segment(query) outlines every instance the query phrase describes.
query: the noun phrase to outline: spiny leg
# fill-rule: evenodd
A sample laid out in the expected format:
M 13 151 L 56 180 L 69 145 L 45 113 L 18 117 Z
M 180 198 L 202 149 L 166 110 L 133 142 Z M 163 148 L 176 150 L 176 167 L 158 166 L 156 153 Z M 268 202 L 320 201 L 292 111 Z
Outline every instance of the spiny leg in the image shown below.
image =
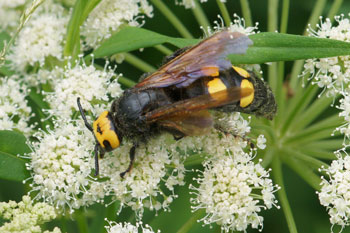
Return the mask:
M 120 173 L 121 178 L 124 178 L 125 174 L 131 171 L 132 168 L 134 163 L 135 157 L 136 147 L 137 149 L 138 143 L 134 143 L 134 144 L 131 148 L 129 153 L 130 161 L 128 168 L 123 172 Z
M 98 155 L 98 151 L 99 147 L 98 144 L 96 144 L 94 150 L 95 155 L 94 153 L 95 161 L 95 174 L 93 175 L 98 176 L 99 172 L 99 163 L 98 158 L 99 160 Z

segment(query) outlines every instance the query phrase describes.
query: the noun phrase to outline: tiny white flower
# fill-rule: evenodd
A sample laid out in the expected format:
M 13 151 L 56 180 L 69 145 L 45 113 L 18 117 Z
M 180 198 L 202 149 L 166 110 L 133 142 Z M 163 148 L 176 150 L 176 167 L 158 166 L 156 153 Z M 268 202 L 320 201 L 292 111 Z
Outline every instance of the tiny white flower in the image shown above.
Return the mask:
M 177 197 L 174 193 L 174 185 L 184 185 L 184 177 L 185 169 L 183 163 L 186 156 L 180 155 L 176 149 L 178 143 L 174 142 L 172 135 L 167 134 L 163 134 L 153 138 L 150 138 L 146 145 L 142 143 L 136 150 L 135 162 L 132 170 L 126 174 L 124 178 L 120 178 L 120 173 L 126 170 L 129 164 L 129 151 L 132 144 L 124 141 L 124 145 L 110 153 L 106 154 L 104 158 L 100 160 L 100 176 L 108 178 L 105 184 L 107 192 L 115 199 L 120 201 L 123 206 L 131 206 L 141 217 L 145 208 L 156 211 L 160 209 L 169 210 L 169 204 Z M 165 191 L 161 189 L 161 184 L 164 184 Z M 170 195 L 165 195 L 166 190 L 170 191 Z
M 350 220 L 349 222 L 350 214 L 350 156 L 344 151 L 345 155 L 343 157 L 339 150 L 336 154 L 338 158 L 337 160 L 334 160 L 328 168 L 323 167 L 319 170 L 327 173 L 328 177 L 322 177 L 321 187 L 321 191 L 317 193 L 319 197 L 320 203 L 327 208 L 328 213 L 330 217 L 330 222 L 334 225 L 336 224 L 341 226 L 342 228 L 350 225 Z
M 90 111 L 97 115 L 107 108 L 106 104 L 110 97 L 114 98 L 122 93 L 120 86 L 117 82 L 116 76 L 113 70 L 107 67 L 103 70 L 96 69 L 93 64 L 89 65 L 81 64 L 83 65 L 76 65 L 73 67 L 68 66 L 66 69 L 61 71 L 61 73 L 54 71 L 55 73 L 61 75 L 51 81 L 54 91 L 52 92 L 46 93 L 46 99 L 49 104 L 50 102 L 51 109 L 48 110 L 50 114 L 62 118 L 68 119 L 78 110 L 77 103 L 77 98 L 80 97 L 82 106 L 86 111 Z M 96 105 L 92 103 L 96 101 Z
M 260 163 L 256 164 L 252 161 L 252 156 L 243 152 L 242 147 L 238 144 L 230 142 L 236 146 L 235 152 L 231 154 L 229 148 L 227 151 L 230 155 L 217 155 L 212 159 L 205 162 L 205 168 L 201 177 L 195 179 L 198 183 L 198 187 L 191 186 L 196 197 L 191 199 L 193 210 L 203 209 L 206 211 L 206 215 L 202 220 L 204 224 L 210 224 L 215 223 L 220 224 L 223 232 L 238 231 L 246 231 L 249 225 L 253 228 L 262 228 L 263 224 L 263 217 L 258 215 L 262 209 L 267 209 L 277 205 L 274 194 L 280 187 L 274 186 L 269 176 L 269 171 L 264 170 Z
M 41 135 L 36 135 L 40 141 L 32 143 L 33 152 L 29 153 L 31 160 L 27 167 L 32 173 L 32 190 L 36 195 L 36 199 L 41 199 L 50 204 L 63 211 L 68 208 L 72 213 L 74 209 L 91 204 L 98 201 L 104 196 L 104 189 L 99 187 L 101 184 L 97 182 L 90 176 L 94 167 L 94 158 L 92 155 L 91 146 L 94 145 L 94 141 L 90 133 L 81 122 L 77 127 L 70 122 L 61 121 L 61 126 L 56 126 L 55 130 L 46 133 L 42 132 Z
M 54 208 L 46 203 L 39 202 L 34 204 L 29 196 L 23 196 L 22 201 L 18 203 L 11 201 L 7 203 L 3 202 L 0 202 L 0 215 L 3 219 L 10 220 L 9 222 L 5 222 L 0 228 L 0 232 L 6 233 L 15 232 L 21 233 L 30 232 L 42 232 L 40 225 L 44 224 L 44 223 L 56 218 L 57 216 Z M 44 231 L 50 233 L 61 233 L 60 229 L 56 227 L 53 231 Z
M 32 115 L 31 110 L 27 103 L 26 96 L 28 91 L 26 87 L 19 80 L 18 76 L 14 76 L 7 78 L 2 78 L 0 81 L 0 130 L 17 130 L 23 133 L 27 136 L 31 133 L 32 129 L 28 122 Z
M 110 37 L 114 32 L 118 31 L 121 26 L 127 24 L 133 26 L 139 26 L 143 25 L 138 22 L 138 18 L 142 18 L 142 13 L 152 18 L 153 7 L 145 0 L 104 0 L 99 3 L 90 14 L 83 26 L 82 30 L 82 34 L 85 38 L 86 44 L 92 48 L 96 48 L 100 43 L 102 41 Z
M 56 5 L 52 5 L 49 9 L 45 4 L 34 13 L 29 21 L 20 32 L 8 57 L 11 62 L 11 65 L 14 71 L 26 72 L 29 66 L 33 67 L 36 66 L 43 67 L 48 58 L 52 59 L 61 60 L 62 58 L 64 41 L 64 36 L 67 30 L 66 27 L 70 18 L 64 13 L 63 9 Z
M 143 226 L 142 227 L 142 223 L 138 222 L 135 226 L 130 223 L 127 222 L 123 223 L 117 223 L 112 221 L 108 221 L 109 226 L 106 226 L 107 233 L 140 233 L 138 232 L 145 233 L 155 233 L 149 225 Z M 160 233 L 159 229 L 156 233 Z M 139 231 L 139 228 L 141 228 L 141 231 Z
M 266 137 L 265 139 L 264 135 L 259 135 L 257 139 L 257 147 L 260 149 L 265 149 L 266 147 Z

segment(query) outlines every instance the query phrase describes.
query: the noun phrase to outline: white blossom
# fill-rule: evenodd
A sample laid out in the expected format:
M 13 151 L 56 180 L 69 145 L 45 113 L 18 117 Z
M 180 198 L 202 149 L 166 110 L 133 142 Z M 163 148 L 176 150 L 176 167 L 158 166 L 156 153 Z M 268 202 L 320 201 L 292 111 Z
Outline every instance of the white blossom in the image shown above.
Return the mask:
M 31 192 L 36 193 L 36 199 L 41 199 L 50 204 L 63 211 L 68 208 L 72 213 L 77 208 L 91 204 L 95 202 L 99 202 L 104 196 L 104 191 L 100 183 L 96 182 L 90 175 L 94 166 L 94 159 L 92 153 L 94 142 L 90 131 L 88 131 L 82 123 L 76 126 L 69 122 L 60 121 L 61 126 L 57 126 L 54 130 L 47 133 L 42 132 L 41 135 L 37 135 L 38 141 L 31 144 L 33 151 L 29 155 L 31 160 L 27 167 L 31 172 L 32 176 Z
M 108 38 L 115 32 L 123 25 L 127 24 L 133 26 L 140 26 L 144 23 L 139 24 L 138 19 L 143 17 L 142 14 L 152 17 L 153 7 L 145 0 L 104 0 L 99 3 L 89 15 L 86 21 L 83 26 L 82 30 L 82 34 L 85 38 L 85 42 L 89 47 L 96 48 L 100 43 L 102 41 Z
M 340 150 L 336 154 L 338 159 L 333 161 L 329 167 L 322 167 L 319 171 L 325 172 L 329 177 L 322 177 L 321 187 L 321 191 L 317 193 L 319 197 L 320 203 L 327 208 L 328 213 L 330 217 L 330 221 L 333 225 L 336 224 L 342 226 L 342 228 L 350 225 L 350 220 L 349 222 L 350 214 L 350 161 L 350 156 L 345 152 L 343 157 Z
M 5 30 L 9 29 L 10 30 L 15 28 L 18 24 L 21 13 L 21 7 L 25 6 L 26 0 L 15 0 L 11 1 L 5 0 L 0 0 L 0 28 L 1 30 Z
M 3 219 L 10 220 L 9 222 L 5 222 L 0 228 L 0 232 L 5 233 L 10 233 L 14 232 L 19 233 L 38 232 L 42 232 L 40 225 L 53 219 L 57 217 L 54 207 L 51 206 L 46 203 L 39 202 L 34 204 L 29 196 L 23 196 L 21 202 L 17 203 L 13 201 L 9 201 L 8 203 L 0 202 L 0 215 Z M 46 231 L 43 233 L 61 233 L 60 229 L 56 227 L 53 231 Z
M 138 232 L 145 233 L 155 233 L 149 225 L 143 226 L 142 227 L 142 223 L 137 223 L 136 226 L 135 226 L 130 223 L 126 222 L 124 223 L 108 222 L 110 226 L 106 226 L 107 233 L 140 233 Z M 159 229 L 156 233 L 160 233 Z M 139 231 L 139 228 L 141 228 L 141 231 Z
M 258 215 L 262 210 L 272 208 L 272 206 L 276 206 L 276 202 L 274 194 L 280 187 L 274 185 L 269 177 L 269 171 L 265 170 L 259 163 L 255 164 L 250 155 L 242 151 L 230 154 L 228 149 L 229 155 L 216 156 L 215 159 L 207 161 L 201 177 L 195 179 L 198 183 L 199 187 L 191 186 L 196 197 L 191 199 L 193 210 L 204 209 L 207 215 L 200 220 L 205 224 L 210 224 L 215 223 L 220 224 L 223 232 L 238 231 L 246 231 L 249 225 L 253 228 L 262 228 L 263 224 L 263 217 Z M 236 151 L 240 151 L 237 147 Z
M 8 57 L 11 62 L 12 69 L 21 72 L 26 72 L 29 67 L 35 67 L 37 66 L 42 67 L 45 65 L 51 65 L 46 63 L 46 62 L 53 59 L 60 60 L 62 59 L 64 41 L 64 37 L 66 33 L 69 16 L 65 14 L 63 8 L 57 5 L 52 5 L 44 4 L 38 8 L 29 21 L 20 32 Z
M 184 6 L 186 9 L 195 8 L 195 1 L 193 0 L 175 0 L 175 4 L 178 5 Z M 207 0 L 200 0 L 200 3 L 203 3 L 209 1 Z M 227 1 L 225 0 L 219 0 L 224 3 Z
M 97 115 L 107 108 L 106 103 L 110 97 L 113 99 L 122 93 L 120 86 L 115 76 L 114 70 L 107 67 L 103 70 L 97 70 L 93 64 L 88 66 L 84 64 L 80 65 L 76 65 L 73 67 L 69 66 L 65 69 L 60 71 L 52 71 L 57 75 L 61 75 L 51 81 L 54 91 L 52 92 L 46 93 L 46 99 L 49 104 L 50 102 L 51 109 L 48 110 L 50 114 L 62 118 L 68 119 L 78 110 L 77 103 L 77 98 L 80 97 L 83 108 L 87 111 L 90 111 Z M 94 105 L 93 102 L 97 102 Z
M 129 206 L 141 216 L 143 212 L 144 208 L 157 211 L 160 209 L 169 210 L 169 205 L 177 196 L 174 192 L 174 185 L 184 185 L 184 177 L 185 169 L 183 163 L 186 156 L 181 155 L 176 151 L 177 145 L 171 135 L 167 134 L 163 134 L 149 139 L 146 144 L 142 144 L 136 149 L 135 162 L 132 170 L 126 174 L 124 178 L 120 178 L 120 173 L 126 170 L 129 164 L 129 151 L 132 143 L 123 142 L 125 144 L 111 153 L 106 154 L 104 158 L 100 160 L 100 176 L 110 178 L 105 183 L 108 195 L 112 195 L 114 199 L 119 200 L 123 206 Z M 165 195 L 166 191 L 161 188 L 162 183 L 170 195 Z
M 28 121 L 32 115 L 31 110 L 27 103 L 26 97 L 28 92 L 27 88 L 20 82 L 18 76 L 13 76 L 8 78 L 2 78 L 0 81 L 0 130 L 17 130 L 23 133 L 28 136 L 32 130 L 32 126 L 29 125 Z

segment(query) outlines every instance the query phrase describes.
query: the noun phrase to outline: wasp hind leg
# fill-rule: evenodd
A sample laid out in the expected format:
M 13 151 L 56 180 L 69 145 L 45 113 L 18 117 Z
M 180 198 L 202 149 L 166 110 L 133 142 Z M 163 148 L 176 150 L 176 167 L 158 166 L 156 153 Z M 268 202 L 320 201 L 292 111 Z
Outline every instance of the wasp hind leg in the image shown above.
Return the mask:
M 234 132 L 228 130 L 220 124 L 216 123 L 215 122 L 214 127 L 215 129 L 221 132 L 225 135 L 228 136 L 226 135 L 231 135 L 236 138 L 240 138 L 245 141 L 247 142 L 251 149 L 254 149 L 255 148 L 255 144 L 251 141 L 251 139 L 244 136 L 239 135 L 234 133 Z
M 131 171 L 132 170 L 135 159 L 135 154 L 137 146 L 138 148 L 138 143 L 134 143 L 130 150 L 129 154 L 130 160 L 128 168 L 123 172 L 120 173 L 120 177 L 123 178 L 124 178 L 125 174 Z

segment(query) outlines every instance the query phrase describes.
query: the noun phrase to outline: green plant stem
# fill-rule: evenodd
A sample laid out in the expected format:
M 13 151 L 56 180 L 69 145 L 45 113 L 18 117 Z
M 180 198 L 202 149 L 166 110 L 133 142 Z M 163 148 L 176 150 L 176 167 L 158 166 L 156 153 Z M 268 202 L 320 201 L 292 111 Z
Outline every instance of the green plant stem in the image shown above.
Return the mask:
M 158 45 L 154 46 L 154 47 L 161 52 L 166 55 L 169 55 L 173 53 L 174 52 L 166 47 L 167 46 L 161 45 Z
M 326 2 L 326 0 L 317 0 L 316 4 L 314 5 L 313 10 L 309 18 L 308 22 L 305 27 L 304 32 L 303 34 L 306 35 L 307 34 L 307 30 L 309 26 L 314 27 L 316 24 L 318 20 L 320 15 L 322 15 Z M 298 76 L 301 72 L 303 68 L 304 60 L 298 60 L 300 61 L 295 61 L 292 68 L 290 83 L 291 88 L 295 89 L 298 88 Z
M 188 219 L 186 223 L 181 226 L 181 228 L 176 232 L 179 233 L 186 233 L 190 231 L 194 224 L 196 224 L 198 219 L 203 218 L 201 217 L 205 214 L 205 210 L 204 209 L 200 209 L 193 213 L 189 219 Z
M 240 0 L 241 8 L 243 17 L 245 20 L 245 26 L 248 27 L 253 26 L 252 18 L 251 13 L 251 12 L 248 0 Z
M 283 180 L 282 168 L 281 163 L 278 158 L 279 157 L 275 157 L 272 163 L 273 175 L 275 181 L 281 188 L 277 193 L 278 196 L 281 203 L 282 209 L 286 218 L 287 223 L 288 227 L 290 233 L 296 233 L 298 232 L 296 226 L 292 211 L 285 191 L 285 188 Z
M 216 0 L 218 6 L 220 10 L 222 16 L 225 23 L 226 27 L 229 27 L 231 22 L 230 16 L 226 6 L 223 2 L 220 1 L 222 0 Z
M 298 159 L 303 161 L 304 164 L 308 164 L 312 169 L 317 170 L 321 167 L 323 166 L 327 167 L 329 166 L 325 163 L 315 158 L 308 154 L 306 154 L 293 148 L 285 147 L 281 151 L 281 153 L 285 153 L 287 157 L 288 156 L 298 158 Z
M 303 154 L 308 154 L 308 155 L 318 159 L 335 160 L 336 158 L 336 157 L 333 151 L 328 151 L 322 150 L 318 148 L 306 146 L 307 147 L 303 147 L 299 148 L 300 152 L 305 153 Z M 341 148 L 341 143 L 340 145 L 337 149 Z
M 128 78 L 121 76 L 120 77 L 119 75 L 118 80 L 119 83 L 124 85 L 129 88 L 134 86 L 135 84 L 136 86 L 136 82 L 135 82 Z
M 125 57 L 125 61 L 139 69 L 144 72 L 153 72 L 157 69 L 156 68 L 145 62 L 139 58 L 130 53 L 124 53 Z
M 84 214 L 80 211 L 76 211 L 76 213 L 74 215 L 74 219 L 76 220 L 79 231 L 79 232 L 84 233 L 88 232 L 89 227 L 88 226 L 87 220 Z
M 332 23 L 334 20 L 334 16 L 336 15 L 340 8 L 343 2 L 343 0 L 334 0 L 330 9 L 328 13 L 327 18 L 329 18 L 331 21 Z
M 191 34 L 182 23 L 176 16 L 162 1 L 163 0 L 150 0 L 154 6 L 156 6 L 161 13 L 167 18 L 182 36 L 182 37 L 187 38 L 193 38 L 193 36 Z
M 321 178 L 314 173 L 312 169 L 307 166 L 304 165 L 304 162 L 297 159 L 293 156 L 287 155 L 284 154 L 282 157 L 284 163 L 285 163 L 293 170 L 304 180 L 313 188 L 316 190 L 320 190 L 320 188 Z
M 100 0 L 89 0 L 86 5 L 83 12 L 82 17 L 81 16 L 82 21 L 86 21 L 85 20 L 93 9 L 102 1 Z
M 311 85 L 311 84 L 304 88 L 300 87 L 288 104 L 288 109 L 286 115 L 286 117 L 282 119 L 280 126 L 281 126 L 281 131 L 280 129 L 282 136 L 289 129 L 291 124 L 296 120 L 298 114 L 304 110 L 308 105 L 315 97 L 318 91 L 318 87 L 315 85 Z
M 197 0 L 193 0 L 195 4 L 195 7 L 191 9 L 199 25 L 205 30 L 210 27 L 210 24 L 201 6 L 198 2 Z
M 278 12 L 278 0 L 268 0 L 268 23 L 267 21 L 268 27 L 268 31 L 273 32 L 277 30 L 278 18 L 277 20 Z M 276 97 L 279 98 L 280 90 L 278 90 L 279 88 L 281 82 L 278 78 L 277 65 L 276 63 L 272 63 L 272 64 L 268 66 L 268 81 L 273 92 L 274 93 L 276 93 Z
M 309 26 L 313 28 L 315 27 L 319 19 L 319 16 L 321 16 L 324 9 L 326 5 L 327 0 L 317 0 L 313 7 L 313 10 L 308 20 L 308 22 L 306 26 L 304 31 L 304 35 L 307 34 L 307 30 Z
M 323 97 L 316 99 L 301 115 L 300 113 L 290 126 L 290 128 L 294 131 L 298 131 L 300 130 L 309 124 L 321 114 L 324 110 L 328 108 L 333 101 L 333 99 L 329 97 L 321 96 Z
M 308 147 L 312 148 L 316 148 L 322 150 L 326 149 L 331 150 L 333 151 L 338 149 L 342 146 L 343 140 L 343 138 L 339 139 L 331 139 L 319 141 L 309 143 L 306 148 Z
M 289 14 L 289 10 L 290 0 L 283 0 L 282 5 L 282 12 L 281 19 L 280 32 L 283 33 L 287 33 L 288 19 Z

